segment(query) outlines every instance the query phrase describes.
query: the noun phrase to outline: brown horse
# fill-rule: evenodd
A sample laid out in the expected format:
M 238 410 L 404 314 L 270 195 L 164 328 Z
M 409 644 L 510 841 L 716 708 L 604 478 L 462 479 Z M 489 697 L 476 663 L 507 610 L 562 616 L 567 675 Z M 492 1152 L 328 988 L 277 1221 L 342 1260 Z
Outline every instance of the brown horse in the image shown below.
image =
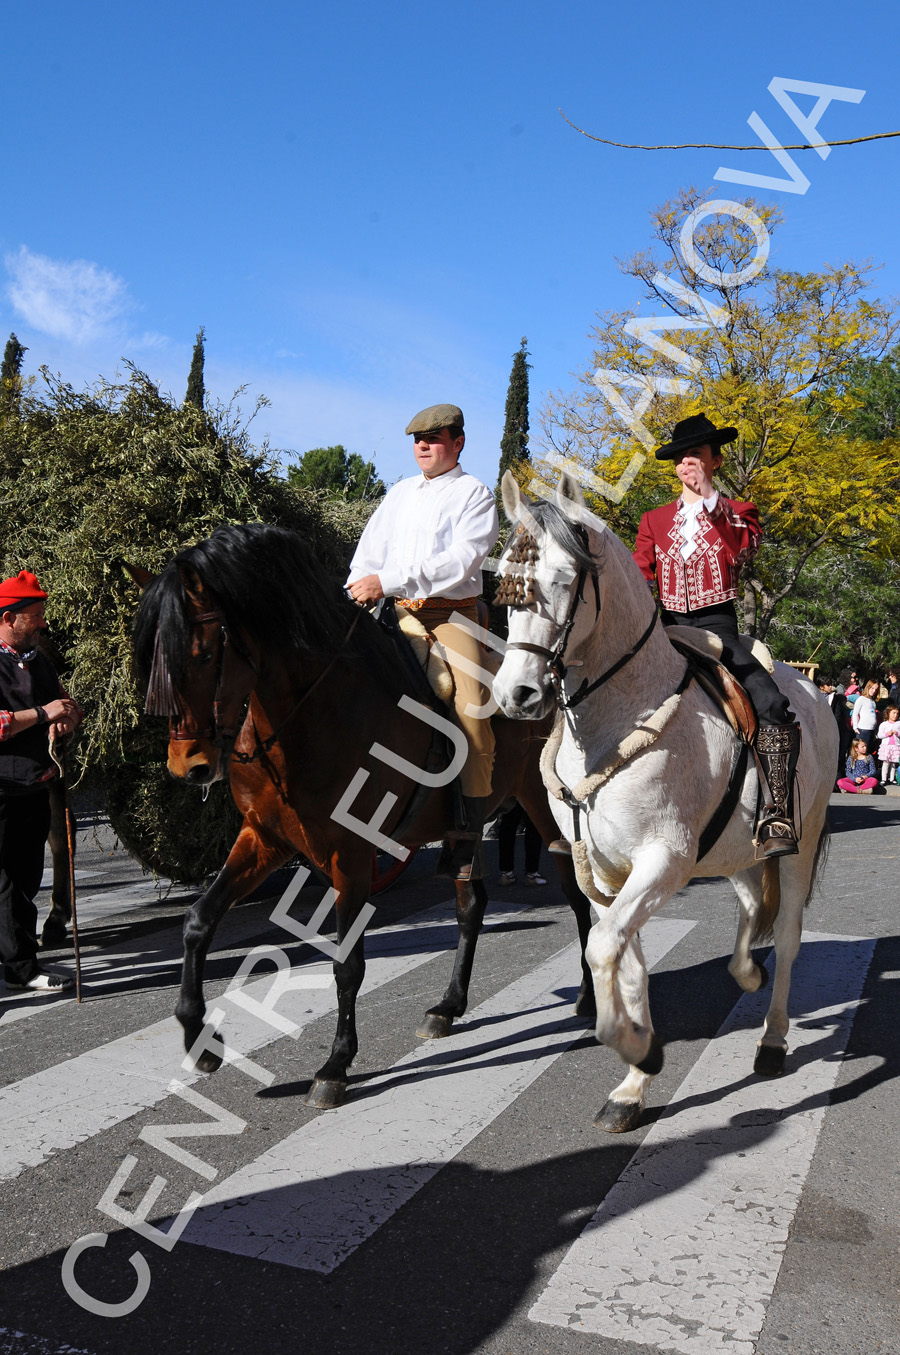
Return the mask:
M 374 839 L 388 837 L 410 848 L 442 837 L 454 824 L 454 787 L 442 783 L 433 742 L 435 714 L 415 698 L 414 683 L 382 627 L 348 598 L 299 537 L 280 528 L 254 525 L 219 528 L 209 540 L 180 552 L 161 575 L 146 586 L 134 627 L 137 670 L 149 679 L 148 710 L 171 717 L 168 765 L 171 774 L 201 788 L 227 776 L 244 824 L 217 879 L 187 912 L 182 988 L 176 1010 L 189 1052 L 203 1031 L 205 1012 L 202 983 L 205 955 L 224 912 L 300 851 L 330 878 L 336 892 L 337 940 L 344 939 L 368 899 Z M 517 796 L 547 844 L 559 837 L 538 768 L 547 727 L 495 718 L 494 805 Z M 337 1030 L 330 1056 L 316 1075 L 307 1100 L 320 1107 L 334 1107 L 345 1099 L 349 1066 L 358 1049 L 354 1006 L 365 972 L 363 934 L 334 966 L 338 998 Z M 431 1038 L 449 1035 L 453 1021 L 465 1012 L 473 958 L 487 900 L 484 883 L 456 881 L 459 940 L 452 977 L 442 1000 L 428 1012 L 418 1034 Z M 589 903 L 577 886 L 570 857 L 554 854 L 583 948 L 591 923 Z M 582 955 L 582 980 L 575 1013 L 593 1019 L 593 986 Z M 215 1071 L 222 1059 L 206 1048 L 196 1061 L 202 1071 Z

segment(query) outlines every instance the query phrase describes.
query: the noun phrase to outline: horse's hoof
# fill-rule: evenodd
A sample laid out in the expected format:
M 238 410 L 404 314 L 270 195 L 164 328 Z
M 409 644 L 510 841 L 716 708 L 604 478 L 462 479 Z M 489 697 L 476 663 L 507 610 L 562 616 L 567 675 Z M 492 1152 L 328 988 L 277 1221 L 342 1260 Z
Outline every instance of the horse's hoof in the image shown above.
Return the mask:
M 222 1058 L 213 1052 L 208 1050 L 204 1050 L 195 1061 L 195 1068 L 199 1071 L 205 1073 L 213 1073 L 219 1070 L 222 1065 Z
M 759 985 L 756 991 L 760 991 L 766 988 L 770 981 L 770 975 L 764 964 L 758 964 L 757 967 L 760 977 Z
M 640 1122 L 642 1111 L 641 1103 L 629 1102 L 619 1102 L 609 1099 L 593 1121 L 594 1126 L 612 1134 L 627 1133 L 637 1128 Z
M 436 1011 L 428 1011 L 416 1032 L 417 1037 L 424 1039 L 440 1039 L 448 1037 L 452 1033 L 453 1017 Z
M 320 1109 L 331 1109 L 339 1107 L 345 1101 L 347 1093 L 347 1083 L 342 1081 L 323 1079 L 315 1077 L 305 1100 L 305 1104 Z
M 68 936 L 65 924 L 52 924 L 48 918 L 42 929 L 40 944 L 41 948 L 46 950 L 62 948 L 67 944 Z
M 754 1073 L 759 1076 L 771 1078 L 782 1076 L 785 1072 L 786 1050 L 779 1047 L 760 1045 L 755 1056 L 753 1068 Z
M 651 1039 L 648 1052 L 644 1059 L 635 1065 L 643 1073 L 650 1076 L 657 1076 L 662 1069 L 664 1062 L 664 1048 L 655 1033 L 651 1033 Z
M 596 1021 L 597 1014 L 596 1003 L 593 988 L 589 990 L 579 992 L 574 1008 L 574 1016 L 586 1019 L 592 1022 Z

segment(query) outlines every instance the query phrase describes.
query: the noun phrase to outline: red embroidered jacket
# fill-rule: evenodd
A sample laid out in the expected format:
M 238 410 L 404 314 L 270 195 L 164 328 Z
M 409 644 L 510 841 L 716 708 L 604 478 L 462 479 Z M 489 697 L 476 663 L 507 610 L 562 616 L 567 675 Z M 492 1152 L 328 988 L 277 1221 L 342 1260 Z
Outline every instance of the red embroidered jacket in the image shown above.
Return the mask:
M 684 519 L 681 499 L 645 513 L 641 519 L 634 551 L 634 558 L 647 581 L 656 579 L 661 603 L 666 610 L 683 613 L 723 603 L 737 598 L 740 567 L 755 555 L 762 537 L 756 508 L 751 502 L 736 502 L 719 495 L 718 501 L 710 513 L 701 507 L 694 543 L 695 548 L 685 561 L 680 551 L 685 539 L 681 529 Z

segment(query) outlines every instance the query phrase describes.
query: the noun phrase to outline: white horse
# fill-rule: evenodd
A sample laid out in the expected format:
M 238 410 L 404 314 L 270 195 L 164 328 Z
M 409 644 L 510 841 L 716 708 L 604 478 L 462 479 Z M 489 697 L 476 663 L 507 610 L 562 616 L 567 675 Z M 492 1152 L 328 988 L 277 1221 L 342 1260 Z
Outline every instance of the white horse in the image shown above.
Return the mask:
M 594 1121 L 611 1133 L 636 1127 L 650 1083 L 662 1066 L 662 1047 L 653 1031 L 639 930 L 669 898 L 695 876 L 730 876 L 740 904 L 738 935 L 729 971 L 743 990 L 752 993 L 767 983 L 768 975 L 752 958 L 750 946 L 774 933 L 776 968 L 771 1000 L 753 1068 L 759 1075 L 776 1076 L 784 1071 L 789 1024 L 787 1004 L 792 966 L 800 945 L 803 913 L 827 836 L 826 814 L 838 753 L 838 729 L 827 702 L 810 682 L 786 665 L 776 664 L 775 679 L 803 728 L 797 779 L 803 820 L 799 854 L 756 862 L 752 838 L 757 796 L 757 773 L 749 757 L 736 805 L 713 847 L 698 861 L 700 837 L 726 795 L 737 739 L 723 713 L 687 671 L 687 663 L 657 622 L 650 590 L 628 551 L 609 528 L 587 510 L 577 482 L 563 474 L 554 502 L 530 504 L 508 472 L 503 481 L 503 500 L 509 520 L 520 524 L 500 563 L 510 608 L 508 646 L 492 690 L 505 716 L 538 719 L 556 703 L 561 706 L 554 743 L 548 745 L 543 767 L 555 816 L 581 867 L 580 886 L 591 894 L 599 915 L 586 947 L 597 1001 L 596 1039 L 614 1048 L 631 1068 Z

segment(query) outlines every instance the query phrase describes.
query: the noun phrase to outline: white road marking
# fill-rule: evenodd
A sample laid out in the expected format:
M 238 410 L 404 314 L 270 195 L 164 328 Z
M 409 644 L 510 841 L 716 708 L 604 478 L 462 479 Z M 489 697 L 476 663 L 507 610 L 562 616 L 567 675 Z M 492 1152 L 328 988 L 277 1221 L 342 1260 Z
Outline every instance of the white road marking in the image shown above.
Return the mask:
M 91 870 L 84 870 L 76 868 L 74 872 L 76 883 L 86 880 L 99 878 L 107 873 L 103 871 Z M 39 889 L 42 890 L 51 888 L 53 883 L 53 877 L 54 873 L 52 867 L 44 869 Z M 46 902 L 41 899 L 41 903 Z
M 203 1078 L 205 1074 L 182 1071 L 182 1030 L 173 1016 L 0 1089 L 0 1180 L 12 1179 L 53 1155 L 95 1135 L 169 1096 L 168 1082 L 174 1075 L 187 1084 Z M 456 946 L 455 904 L 447 901 L 398 924 L 373 932 L 367 939 L 367 971 L 363 993 L 371 992 Z M 223 1001 L 227 1014 L 222 1033 L 229 1045 L 247 1055 L 283 1037 L 280 1032 L 234 1003 Z M 277 1010 L 301 1028 L 337 1008 L 334 985 L 327 989 L 294 991 L 280 998 Z M 492 904 L 486 927 L 506 922 L 512 915 L 527 911 L 522 905 Z M 271 986 L 271 976 L 245 985 L 244 992 L 262 998 Z M 312 965 L 313 972 L 331 971 L 330 961 Z M 270 965 L 259 972 L 272 976 Z
M 875 944 L 872 940 L 811 934 L 804 938 L 791 985 L 788 1075 L 776 1080 L 754 1078 L 751 1069 L 769 998 L 768 990 L 742 997 L 592 1219 L 529 1314 L 533 1321 L 690 1355 L 752 1355 L 776 1281 L 788 1235 L 849 1034 Z
M 569 999 L 559 1002 L 558 989 L 571 989 L 580 977 L 578 948 L 572 944 L 467 1014 L 465 1027 L 446 1040 L 420 1046 L 384 1074 L 366 1083 L 344 1107 L 311 1121 L 207 1193 L 181 1240 L 322 1273 L 331 1272 L 505 1109 L 571 1045 L 587 1033 L 583 1024 L 573 1024 Z M 656 963 L 695 926 L 695 922 L 655 918 L 641 934 L 648 966 Z

